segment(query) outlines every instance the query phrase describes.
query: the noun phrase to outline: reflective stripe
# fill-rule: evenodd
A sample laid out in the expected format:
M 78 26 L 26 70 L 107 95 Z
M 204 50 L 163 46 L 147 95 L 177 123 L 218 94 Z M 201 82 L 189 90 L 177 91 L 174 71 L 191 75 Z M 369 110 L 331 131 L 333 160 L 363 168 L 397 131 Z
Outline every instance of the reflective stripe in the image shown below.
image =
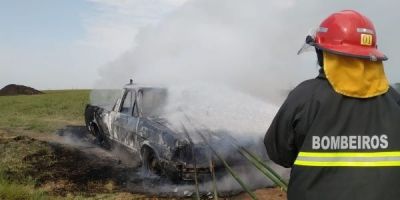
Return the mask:
M 304 157 L 400 157 L 400 151 L 393 151 L 391 152 L 301 152 L 297 155 L 299 156 Z
M 360 152 L 356 153 L 352 152 L 300 152 L 294 164 L 296 165 L 305 166 L 340 167 L 371 167 L 394 166 L 400 166 L 400 152 Z
M 370 29 L 364 28 L 357 28 L 357 32 L 360 33 L 365 33 L 374 34 L 374 31 Z
M 295 163 L 295 165 L 301 166 L 305 166 L 324 167 L 381 167 L 400 166 L 400 162 L 399 161 L 395 162 L 310 162 L 306 161 L 296 160 Z

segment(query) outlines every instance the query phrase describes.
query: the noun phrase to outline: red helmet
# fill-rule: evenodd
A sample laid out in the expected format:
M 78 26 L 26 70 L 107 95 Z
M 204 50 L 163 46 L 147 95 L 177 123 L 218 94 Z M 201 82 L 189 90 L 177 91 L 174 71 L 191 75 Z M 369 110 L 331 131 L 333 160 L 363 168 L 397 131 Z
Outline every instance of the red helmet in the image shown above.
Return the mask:
M 388 58 L 381 52 L 377 48 L 376 32 L 373 23 L 368 18 L 357 12 L 352 10 L 344 10 L 331 15 L 322 22 L 316 33 L 314 40 L 308 42 L 312 45 L 320 49 L 336 54 L 372 60 L 387 60 Z

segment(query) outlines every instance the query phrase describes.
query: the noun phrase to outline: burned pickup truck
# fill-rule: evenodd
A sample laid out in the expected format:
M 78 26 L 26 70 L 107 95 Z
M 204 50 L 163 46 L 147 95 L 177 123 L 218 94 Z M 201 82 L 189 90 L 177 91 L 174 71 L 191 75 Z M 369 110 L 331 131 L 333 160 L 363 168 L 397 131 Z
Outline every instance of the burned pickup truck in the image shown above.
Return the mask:
M 210 174 L 210 153 L 208 148 L 203 144 L 194 144 L 188 139 L 186 135 L 173 130 L 165 118 L 160 117 L 162 113 L 167 100 L 167 89 L 141 86 L 131 83 L 123 87 L 121 97 L 117 99 L 112 109 L 108 110 L 102 107 L 88 104 L 85 111 L 85 118 L 87 129 L 96 137 L 98 142 L 109 148 L 113 144 L 122 145 L 139 157 L 142 162 L 142 166 L 145 172 L 166 176 L 175 180 L 192 180 L 196 170 L 198 176 Z

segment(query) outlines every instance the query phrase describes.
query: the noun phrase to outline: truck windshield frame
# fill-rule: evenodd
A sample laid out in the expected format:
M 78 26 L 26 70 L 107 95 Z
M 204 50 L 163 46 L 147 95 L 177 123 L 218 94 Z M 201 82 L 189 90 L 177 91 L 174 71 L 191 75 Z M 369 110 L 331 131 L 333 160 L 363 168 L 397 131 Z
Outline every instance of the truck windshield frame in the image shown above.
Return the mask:
M 136 96 L 136 92 L 133 90 L 126 90 L 124 94 L 121 102 L 120 105 L 119 111 L 120 113 L 132 116 L 133 112 L 133 107 L 135 102 Z M 125 104 L 128 98 L 129 102 L 127 105 Z

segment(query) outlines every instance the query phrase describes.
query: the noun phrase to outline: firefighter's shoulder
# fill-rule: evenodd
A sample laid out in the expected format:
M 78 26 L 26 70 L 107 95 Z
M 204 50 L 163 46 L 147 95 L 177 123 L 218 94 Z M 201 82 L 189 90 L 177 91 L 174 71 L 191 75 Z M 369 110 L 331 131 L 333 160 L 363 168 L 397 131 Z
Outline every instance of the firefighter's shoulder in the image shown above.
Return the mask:
M 395 91 L 397 90 L 395 89 L 391 86 L 390 85 L 388 92 L 392 97 L 393 98 L 394 98 L 397 103 L 400 104 L 400 96 L 399 91 Z
M 288 100 L 293 99 L 291 100 L 298 101 L 306 101 L 310 99 L 314 94 L 320 90 L 325 90 L 328 86 L 329 88 L 329 83 L 324 79 L 318 78 L 314 78 L 316 79 L 311 79 L 303 81 L 292 90 L 291 91 L 288 96 Z

